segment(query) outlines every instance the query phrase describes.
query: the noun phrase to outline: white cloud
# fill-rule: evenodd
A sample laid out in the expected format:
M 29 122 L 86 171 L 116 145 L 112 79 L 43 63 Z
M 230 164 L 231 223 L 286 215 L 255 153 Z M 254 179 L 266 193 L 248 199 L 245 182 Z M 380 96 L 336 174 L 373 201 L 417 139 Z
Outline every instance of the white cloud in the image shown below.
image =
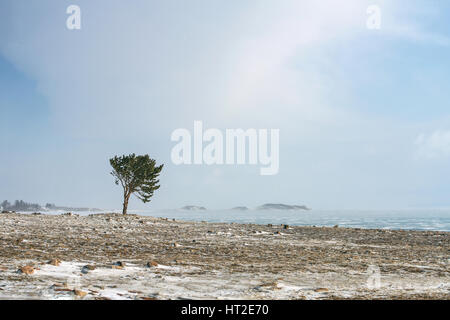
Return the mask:
M 289 1 L 280 3 L 276 6 L 259 6 L 246 17 L 247 21 L 242 24 L 241 35 L 234 45 L 234 51 L 230 58 L 230 63 L 234 71 L 225 99 L 232 110 L 255 112 L 255 107 L 261 115 L 261 109 L 265 105 L 275 102 L 277 108 L 294 109 L 303 116 L 308 117 L 323 118 L 324 114 L 330 112 L 324 105 L 323 96 L 326 79 L 318 74 L 313 65 L 309 69 L 292 67 L 294 57 L 298 61 L 307 60 L 310 55 L 310 50 L 330 41 L 338 41 L 358 35 L 355 31 L 364 26 L 362 22 L 365 15 L 365 5 L 359 1 L 353 0 L 337 5 L 332 1 Z
M 410 41 L 426 45 L 431 45 L 447 47 L 450 45 L 450 38 L 442 34 L 430 32 L 422 30 L 417 26 L 409 24 L 405 25 L 398 25 L 387 31 L 396 36 L 402 37 Z
M 442 30 L 438 27 L 430 28 L 430 26 L 436 26 L 435 21 L 447 19 L 443 16 L 447 10 L 431 2 L 417 1 L 409 1 L 383 1 L 380 5 L 382 12 L 382 19 L 381 32 L 386 35 L 396 37 L 400 40 L 404 40 L 412 42 L 416 44 L 449 47 L 450 43 L 450 39 L 444 30 Z
M 431 159 L 446 157 L 450 156 L 450 130 L 446 131 L 439 130 L 429 134 L 425 134 L 423 133 L 418 136 L 415 141 L 415 144 L 417 148 L 417 155 L 420 157 Z

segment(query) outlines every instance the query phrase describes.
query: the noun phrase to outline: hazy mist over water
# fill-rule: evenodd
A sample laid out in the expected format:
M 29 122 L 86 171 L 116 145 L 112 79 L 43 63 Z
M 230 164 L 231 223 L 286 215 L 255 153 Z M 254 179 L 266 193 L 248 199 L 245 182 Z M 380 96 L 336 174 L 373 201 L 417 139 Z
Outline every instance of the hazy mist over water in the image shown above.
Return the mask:
M 282 210 L 194 210 L 169 209 L 165 210 L 130 210 L 129 213 L 133 214 L 189 221 L 203 221 L 212 222 L 235 223 L 268 224 L 286 224 L 294 226 L 335 226 L 357 228 L 380 229 L 392 229 L 425 230 L 443 231 L 450 232 L 450 209 L 381 210 L 316 210 L 304 211 Z M 90 214 L 94 212 L 80 212 L 81 215 Z M 61 211 L 48 212 L 58 214 L 64 213 Z M 114 212 L 120 213 L 120 210 L 114 210 Z

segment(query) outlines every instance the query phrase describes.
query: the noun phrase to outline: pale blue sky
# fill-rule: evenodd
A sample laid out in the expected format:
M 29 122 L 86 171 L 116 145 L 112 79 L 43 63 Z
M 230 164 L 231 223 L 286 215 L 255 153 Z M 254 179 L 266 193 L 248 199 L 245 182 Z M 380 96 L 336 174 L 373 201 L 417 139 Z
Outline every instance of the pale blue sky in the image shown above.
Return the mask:
M 275 202 L 306 204 L 314 208 L 397 208 L 450 206 L 450 3 L 444 0 L 400 1 L 308 1 L 87 1 L 3 0 L 0 4 L 0 147 L 2 158 L 0 169 L 0 198 L 119 209 L 122 194 L 109 174 L 109 157 L 125 153 L 147 153 L 166 165 L 161 178 L 161 187 L 149 205 L 133 201 L 130 208 L 171 208 L 191 204 L 219 208 Z M 170 163 L 171 132 L 178 128 L 192 129 L 194 120 L 202 120 L 206 128 L 280 128 L 280 173 L 275 176 L 259 176 L 259 166 L 175 166 Z M 82 12 L 82 30 L 70 31 L 66 28 L 66 8 L 71 4 L 80 5 Z M 366 7 L 377 4 L 382 11 L 381 30 L 366 29 Z

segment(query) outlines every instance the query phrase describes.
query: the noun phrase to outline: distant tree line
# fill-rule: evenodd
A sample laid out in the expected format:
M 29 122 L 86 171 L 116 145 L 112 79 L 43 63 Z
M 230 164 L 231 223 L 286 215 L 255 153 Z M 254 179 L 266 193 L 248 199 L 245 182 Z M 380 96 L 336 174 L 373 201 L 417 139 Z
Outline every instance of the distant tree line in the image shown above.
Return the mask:
M 12 205 L 9 201 L 5 200 L 1 203 L 1 206 L 2 210 L 9 211 L 29 211 L 40 210 L 41 206 L 38 204 L 32 203 L 28 203 L 22 200 L 16 200 Z

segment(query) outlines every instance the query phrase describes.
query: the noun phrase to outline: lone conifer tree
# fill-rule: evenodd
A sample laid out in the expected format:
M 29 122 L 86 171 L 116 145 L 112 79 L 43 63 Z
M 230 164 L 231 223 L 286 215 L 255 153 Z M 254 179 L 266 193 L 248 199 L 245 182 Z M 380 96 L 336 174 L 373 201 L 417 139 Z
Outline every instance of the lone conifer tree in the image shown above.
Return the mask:
M 120 157 L 115 156 L 114 158 L 110 159 L 110 163 L 113 169 L 111 173 L 116 179 L 115 183 L 122 186 L 124 191 L 123 214 L 127 214 L 127 209 L 130 196 L 134 193 L 137 197 L 145 203 L 149 202 L 155 190 L 159 189 L 159 180 L 157 179 L 164 165 L 156 166 L 156 161 L 148 156 L 150 155 L 137 156 L 134 154 L 127 155 L 129 156 L 124 155 Z

